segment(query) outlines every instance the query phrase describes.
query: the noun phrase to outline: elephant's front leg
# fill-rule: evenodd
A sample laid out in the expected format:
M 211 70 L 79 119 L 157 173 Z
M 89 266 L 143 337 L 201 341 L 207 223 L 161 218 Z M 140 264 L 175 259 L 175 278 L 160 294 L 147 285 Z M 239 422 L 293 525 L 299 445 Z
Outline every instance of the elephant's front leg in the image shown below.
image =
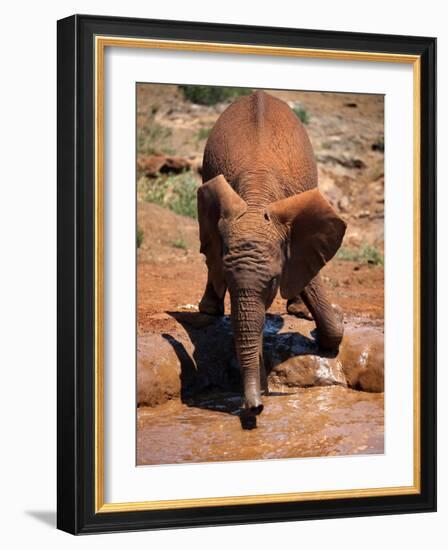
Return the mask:
M 210 248 L 205 252 L 208 271 L 206 287 L 202 298 L 199 304 L 199 311 L 206 314 L 220 316 L 224 315 L 224 298 L 227 286 L 224 277 L 222 267 L 222 260 L 218 251 Z
M 209 274 L 206 287 L 202 298 L 199 304 L 199 311 L 210 315 L 223 316 L 224 314 L 224 294 L 221 298 L 216 292 L 214 286 L 210 279 L 210 274 Z
M 319 345 L 323 348 L 333 350 L 337 349 L 342 340 L 344 331 L 342 314 L 331 304 L 326 295 L 320 276 L 318 274 L 306 287 L 300 294 L 303 301 L 311 313 L 316 323 L 318 340 Z

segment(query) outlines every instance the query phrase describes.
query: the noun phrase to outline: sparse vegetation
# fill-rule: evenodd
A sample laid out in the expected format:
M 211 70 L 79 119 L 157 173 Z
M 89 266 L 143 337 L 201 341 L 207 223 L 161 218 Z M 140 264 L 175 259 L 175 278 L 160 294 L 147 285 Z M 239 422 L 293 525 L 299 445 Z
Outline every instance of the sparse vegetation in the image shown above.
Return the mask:
M 150 155 L 157 153 L 161 153 L 169 154 L 167 147 L 167 140 L 172 136 L 172 129 L 162 125 L 155 118 L 159 108 L 158 105 L 153 104 L 149 107 L 143 123 L 139 123 L 139 130 L 137 134 L 137 154 Z
M 383 176 L 384 176 L 384 163 L 381 159 L 380 161 L 376 163 L 372 161 L 369 165 L 366 173 L 366 177 L 368 177 L 370 181 L 374 181 L 378 179 Z
M 144 238 L 144 233 L 142 229 L 138 226 L 137 225 L 136 236 L 136 244 L 138 249 L 140 248 L 143 242 Z
M 348 261 L 352 261 L 360 263 L 364 263 L 376 265 L 384 265 L 384 257 L 380 250 L 374 246 L 367 244 L 363 244 L 360 248 L 356 249 L 346 248 L 344 247 L 339 250 L 336 256 L 339 260 Z
M 224 87 L 216 86 L 181 85 L 179 88 L 187 100 L 193 103 L 203 105 L 211 106 L 228 100 L 232 100 L 244 95 L 248 95 L 252 93 L 252 89 L 244 88 Z
M 302 106 L 298 106 L 293 108 L 293 110 L 296 115 L 301 121 L 303 124 L 307 125 L 309 122 L 309 115 L 306 109 Z
M 176 239 L 172 242 L 172 246 L 175 248 L 186 250 L 188 249 L 188 245 L 182 235 L 180 237 Z
M 199 141 L 204 140 L 208 138 L 212 130 L 212 127 L 201 127 L 198 131 L 196 135 Z
M 155 178 L 148 178 L 144 177 L 139 180 L 139 184 L 144 200 L 158 204 L 169 209 L 178 214 L 196 219 L 197 217 L 197 197 L 196 197 L 199 180 L 192 171 L 185 171 L 180 174 L 167 176 L 160 175 Z

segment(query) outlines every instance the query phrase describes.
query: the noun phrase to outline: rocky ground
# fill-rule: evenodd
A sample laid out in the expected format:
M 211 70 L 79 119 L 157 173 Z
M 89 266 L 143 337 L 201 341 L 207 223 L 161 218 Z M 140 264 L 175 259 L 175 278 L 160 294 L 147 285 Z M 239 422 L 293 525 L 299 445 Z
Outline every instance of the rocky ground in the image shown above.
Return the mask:
M 349 225 L 341 253 L 321 271 L 332 302 L 339 305 L 344 313 L 347 335 L 338 358 L 323 357 L 313 343 L 313 323 L 299 320 L 286 314 L 284 301 L 278 296 L 268 312 L 265 353 L 269 359 L 271 396 L 264 398 L 265 410 L 259 418 L 257 430 L 243 430 L 239 420 L 239 380 L 232 349 L 228 318 L 213 322 L 196 312 L 205 285 L 206 273 L 204 259 L 199 253 L 197 220 L 169 210 L 172 180 L 177 185 L 194 186 L 200 183 L 201 157 L 207 135 L 215 120 L 227 105 L 203 106 L 186 101 L 176 86 L 139 85 L 138 94 L 138 224 L 140 235 L 137 270 L 138 376 L 138 464 L 172 463 L 190 461 L 231 460 L 383 452 L 383 368 L 382 341 L 384 321 L 384 274 L 382 262 L 384 243 L 383 98 L 379 96 L 270 91 L 288 102 L 292 108 L 306 111 L 307 129 L 317 157 L 320 189 Z M 192 213 L 192 205 L 182 196 L 182 202 L 175 205 L 174 211 Z M 153 193 L 158 184 L 164 196 Z

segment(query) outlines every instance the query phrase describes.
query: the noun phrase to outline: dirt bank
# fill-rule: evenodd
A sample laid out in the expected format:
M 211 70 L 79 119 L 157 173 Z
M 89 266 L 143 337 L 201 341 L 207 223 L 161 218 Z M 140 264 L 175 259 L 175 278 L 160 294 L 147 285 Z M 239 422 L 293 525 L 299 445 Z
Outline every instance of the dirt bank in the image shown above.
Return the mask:
M 202 393 L 215 390 L 240 392 L 241 378 L 235 353 L 232 327 L 228 316 L 216 318 L 196 312 L 172 312 L 164 314 L 156 314 L 157 321 L 173 319 L 178 323 L 167 332 L 157 332 L 140 335 L 137 347 L 137 405 L 155 406 L 173 398 L 188 399 Z M 384 367 L 383 334 L 377 328 L 356 328 L 347 324 L 338 355 L 320 350 L 315 339 L 315 323 L 289 315 L 268 314 L 265 321 L 263 353 L 270 393 L 292 388 L 337 385 L 372 392 L 382 392 L 384 388 Z

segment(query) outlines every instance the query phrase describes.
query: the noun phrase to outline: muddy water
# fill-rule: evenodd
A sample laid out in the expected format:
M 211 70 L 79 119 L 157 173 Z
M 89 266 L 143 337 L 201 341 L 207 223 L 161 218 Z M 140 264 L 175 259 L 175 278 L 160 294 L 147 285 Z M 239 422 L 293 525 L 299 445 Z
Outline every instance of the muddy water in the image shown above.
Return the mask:
M 352 390 L 339 386 L 296 389 L 292 392 L 275 393 L 264 399 L 265 409 L 257 419 L 257 429 L 242 429 L 242 424 L 250 428 L 245 419 L 240 416 L 240 396 L 235 394 L 210 395 L 185 404 L 176 399 L 156 407 L 140 407 L 137 414 L 138 464 L 168 464 L 172 463 L 323 456 L 383 453 L 384 447 L 383 421 L 384 401 L 382 393 L 369 393 Z

